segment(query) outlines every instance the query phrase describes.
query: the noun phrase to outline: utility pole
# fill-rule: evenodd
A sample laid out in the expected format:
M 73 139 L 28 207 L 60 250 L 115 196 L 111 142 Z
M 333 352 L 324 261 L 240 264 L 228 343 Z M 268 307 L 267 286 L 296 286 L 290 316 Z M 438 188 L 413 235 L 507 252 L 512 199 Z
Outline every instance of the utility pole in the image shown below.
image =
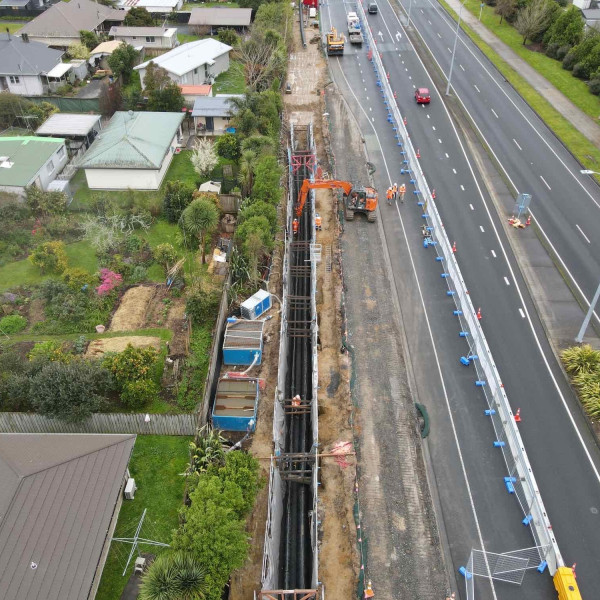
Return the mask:
M 456 33 L 453 49 L 451 63 L 445 95 L 448 96 L 450 92 L 451 79 L 452 75 L 455 58 L 455 54 L 457 45 L 458 37 L 460 27 L 462 12 L 464 5 L 464 1 L 461 5 L 459 12 L 459 17 L 457 22 Z
M 600 296 L 600 284 L 599 284 L 589 308 L 589 309 L 585 317 L 579 332 L 575 339 L 576 343 L 582 343 L 583 337 L 591 319 L 593 313 L 596 305 Z

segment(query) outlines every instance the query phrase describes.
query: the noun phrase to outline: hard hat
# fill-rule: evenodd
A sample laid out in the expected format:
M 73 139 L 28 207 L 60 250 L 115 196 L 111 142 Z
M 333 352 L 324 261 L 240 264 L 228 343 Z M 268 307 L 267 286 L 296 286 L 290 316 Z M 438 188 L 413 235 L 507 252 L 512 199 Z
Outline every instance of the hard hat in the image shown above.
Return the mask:
M 394 186 L 397 186 L 397 183 L 394 183 Z

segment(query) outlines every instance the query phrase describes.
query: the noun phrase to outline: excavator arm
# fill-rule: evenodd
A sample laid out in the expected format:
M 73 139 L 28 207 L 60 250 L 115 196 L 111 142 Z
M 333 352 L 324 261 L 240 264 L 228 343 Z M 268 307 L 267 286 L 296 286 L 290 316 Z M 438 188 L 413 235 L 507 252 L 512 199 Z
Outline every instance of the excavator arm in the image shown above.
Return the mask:
M 329 189 L 343 189 L 345 197 L 349 195 L 352 189 L 352 185 L 350 182 L 338 180 L 318 180 L 312 181 L 305 179 L 301 187 L 296 208 L 296 216 L 300 217 L 302 214 L 309 190 L 312 189 L 322 188 Z

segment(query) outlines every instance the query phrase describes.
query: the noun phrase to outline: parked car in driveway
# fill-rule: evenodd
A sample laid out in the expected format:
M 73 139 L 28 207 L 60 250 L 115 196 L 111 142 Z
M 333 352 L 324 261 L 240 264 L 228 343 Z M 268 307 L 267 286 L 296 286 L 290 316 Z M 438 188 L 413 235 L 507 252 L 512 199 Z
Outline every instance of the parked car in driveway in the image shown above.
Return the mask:
M 431 99 L 429 90 L 426 88 L 417 88 L 415 91 L 415 99 L 418 104 L 429 104 Z

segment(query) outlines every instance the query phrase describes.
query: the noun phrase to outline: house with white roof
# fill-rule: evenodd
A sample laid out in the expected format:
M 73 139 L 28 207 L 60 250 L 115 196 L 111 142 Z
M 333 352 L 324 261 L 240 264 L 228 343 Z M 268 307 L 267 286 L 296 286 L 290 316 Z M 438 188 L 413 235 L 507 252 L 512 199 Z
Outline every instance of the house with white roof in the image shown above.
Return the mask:
M 179 85 L 195 85 L 212 84 L 219 74 L 229 69 L 229 53 L 233 48 L 212 38 L 208 38 L 184 44 L 166 53 L 134 67 L 139 72 L 143 87 L 147 67 L 150 62 L 165 69 L 171 79 Z
M 177 28 L 157 27 L 137 27 L 113 26 L 108 34 L 116 40 L 122 41 L 136 48 L 142 47 L 146 49 L 172 49 L 178 45 L 177 32 Z
M 89 189 L 118 190 L 134 189 L 143 190 L 157 190 L 160 186 L 176 151 L 181 134 L 181 123 L 184 118 L 184 114 L 165 112 L 138 112 L 130 111 L 115 113 L 108 124 L 104 127 L 77 166 L 84 169 Z

